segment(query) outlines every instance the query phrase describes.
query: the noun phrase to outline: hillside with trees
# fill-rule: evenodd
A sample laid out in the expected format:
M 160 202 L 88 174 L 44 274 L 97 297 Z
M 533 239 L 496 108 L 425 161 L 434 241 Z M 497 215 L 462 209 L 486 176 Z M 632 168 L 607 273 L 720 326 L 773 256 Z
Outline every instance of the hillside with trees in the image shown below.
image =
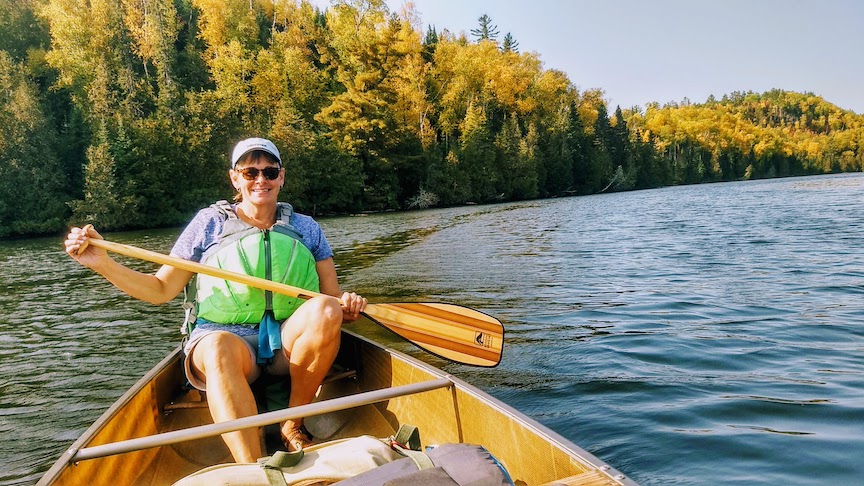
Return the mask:
M 323 12 L 305 2 L 260 0 L 0 0 L 0 238 L 60 233 L 70 224 L 94 223 L 103 230 L 181 225 L 203 206 L 232 195 L 227 179 L 228 155 L 235 142 L 250 135 L 270 138 L 282 149 L 288 173 L 282 196 L 303 213 L 326 214 L 417 208 L 587 194 L 681 184 L 863 170 L 864 118 L 811 94 L 780 91 L 730 94 L 698 104 L 687 102 L 610 111 L 600 90 L 580 90 L 563 72 L 544 68 L 539 54 L 519 52 L 518 41 L 509 32 L 500 41 L 498 26 L 485 14 L 468 35 L 424 25 L 415 11 L 390 12 L 382 0 L 339 1 Z
M 692 104 L 686 101 L 680 104 L 650 105 L 644 110 L 629 114 L 627 121 L 635 138 L 652 144 L 657 154 L 672 170 L 672 183 L 677 184 L 842 172 L 857 172 L 862 170 L 864 150 L 859 149 L 864 143 L 864 117 L 839 108 L 812 94 L 773 90 L 765 93 L 732 93 L 717 100 L 712 97 L 702 104 Z

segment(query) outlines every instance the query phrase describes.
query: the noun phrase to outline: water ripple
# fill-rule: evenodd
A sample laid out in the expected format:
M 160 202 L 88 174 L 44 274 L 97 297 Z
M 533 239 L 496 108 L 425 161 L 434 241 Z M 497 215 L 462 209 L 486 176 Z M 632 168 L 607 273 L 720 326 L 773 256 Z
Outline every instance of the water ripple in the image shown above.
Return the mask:
M 644 484 L 859 484 L 864 476 L 864 307 L 863 302 L 864 174 L 848 175 L 704 185 L 521 203 L 325 219 L 321 222 L 336 253 L 342 287 L 362 292 L 374 302 L 446 301 L 480 309 L 501 319 L 507 327 L 504 360 L 496 369 L 477 369 L 429 356 L 374 324 L 351 324 L 362 333 L 466 379 L 545 424 Z M 0 485 L 29 484 L 112 402 L 177 343 L 181 313 L 176 303 L 158 307 L 132 301 L 64 255 L 55 239 L 0 243 L 0 427 L 5 441 L 0 445 Z M 112 234 L 112 239 L 167 253 L 178 230 Z

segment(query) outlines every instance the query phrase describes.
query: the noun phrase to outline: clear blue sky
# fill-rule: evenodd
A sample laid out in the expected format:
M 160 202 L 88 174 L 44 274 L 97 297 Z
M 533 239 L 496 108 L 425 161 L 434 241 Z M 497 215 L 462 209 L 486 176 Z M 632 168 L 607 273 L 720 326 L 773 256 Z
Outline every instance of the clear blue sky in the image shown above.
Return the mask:
M 864 0 L 461 0 L 413 0 L 425 28 L 433 24 L 437 31 L 470 32 L 481 15 L 488 14 L 500 32 L 499 40 L 509 31 L 519 43 L 520 52 L 537 52 L 547 69 L 563 70 L 579 89 L 601 88 L 612 108 L 618 104 L 623 108 L 655 101 L 662 103 L 688 98 L 694 102 L 704 102 L 711 93 L 717 98 L 734 91 L 764 92 L 773 88 L 802 92 L 812 92 L 841 107 L 864 115 Z M 386 0 L 391 10 L 399 12 L 404 0 Z M 326 5 L 330 3 L 322 0 L 313 3 Z

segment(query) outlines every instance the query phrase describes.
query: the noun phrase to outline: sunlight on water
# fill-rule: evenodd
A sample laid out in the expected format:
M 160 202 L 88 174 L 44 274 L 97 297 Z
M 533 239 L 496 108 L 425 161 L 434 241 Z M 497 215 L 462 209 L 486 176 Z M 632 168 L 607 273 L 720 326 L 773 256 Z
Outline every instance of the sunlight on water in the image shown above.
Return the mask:
M 501 318 L 507 329 L 503 364 L 494 369 L 474 369 L 428 356 L 373 325 L 361 326 L 364 333 L 458 375 L 540 421 L 644 484 L 713 484 L 745 482 L 760 484 L 854 484 L 864 478 L 864 303 L 864 235 L 864 176 L 858 174 L 695 186 L 509 204 L 325 219 L 321 221 L 335 252 L 343 287 L 361 292 L 375 302 L 444 301 L 473 307 Z M 158 307 L 130 300 L 64 255 L 57 239 L 0 243 L 0 434 L 0 484 L 32 484 L 68 445 L 138 378 L 178 343 L 181 313 L 176 303 Z M 109 234 L 109 238 L 167 253 L 178 230 Z M 139 262 L 128 262 L 140 269 L 153 268 Z

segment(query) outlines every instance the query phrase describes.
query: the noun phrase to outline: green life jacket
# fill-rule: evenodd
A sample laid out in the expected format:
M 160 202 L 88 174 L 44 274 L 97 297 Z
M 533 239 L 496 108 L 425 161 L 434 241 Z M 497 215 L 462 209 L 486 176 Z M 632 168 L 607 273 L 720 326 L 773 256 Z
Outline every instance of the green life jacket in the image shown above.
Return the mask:
M 311 252 L 303 243 L 299 234 L 291 224 L 293 209 L 288 203 L 278 203 L 277 222 L 268 230 L 261 230 L 242 221 L 226 201 L 220 201 L 212 205 L 227 216 L 216 251 L 209 251 L 201 263 L 220 268 L 298 287 L 319 293 L 319 281 L 314 257 Z M 280 322 L 288 318 L 305 300 L 258 289 L 234 282 L 199 274 L 196 279 L 195 291 L 197 306 L 197 317 L 215 323 L 256 325 L 262 321 L 265 311 L 272 311 L 273 316 Z

